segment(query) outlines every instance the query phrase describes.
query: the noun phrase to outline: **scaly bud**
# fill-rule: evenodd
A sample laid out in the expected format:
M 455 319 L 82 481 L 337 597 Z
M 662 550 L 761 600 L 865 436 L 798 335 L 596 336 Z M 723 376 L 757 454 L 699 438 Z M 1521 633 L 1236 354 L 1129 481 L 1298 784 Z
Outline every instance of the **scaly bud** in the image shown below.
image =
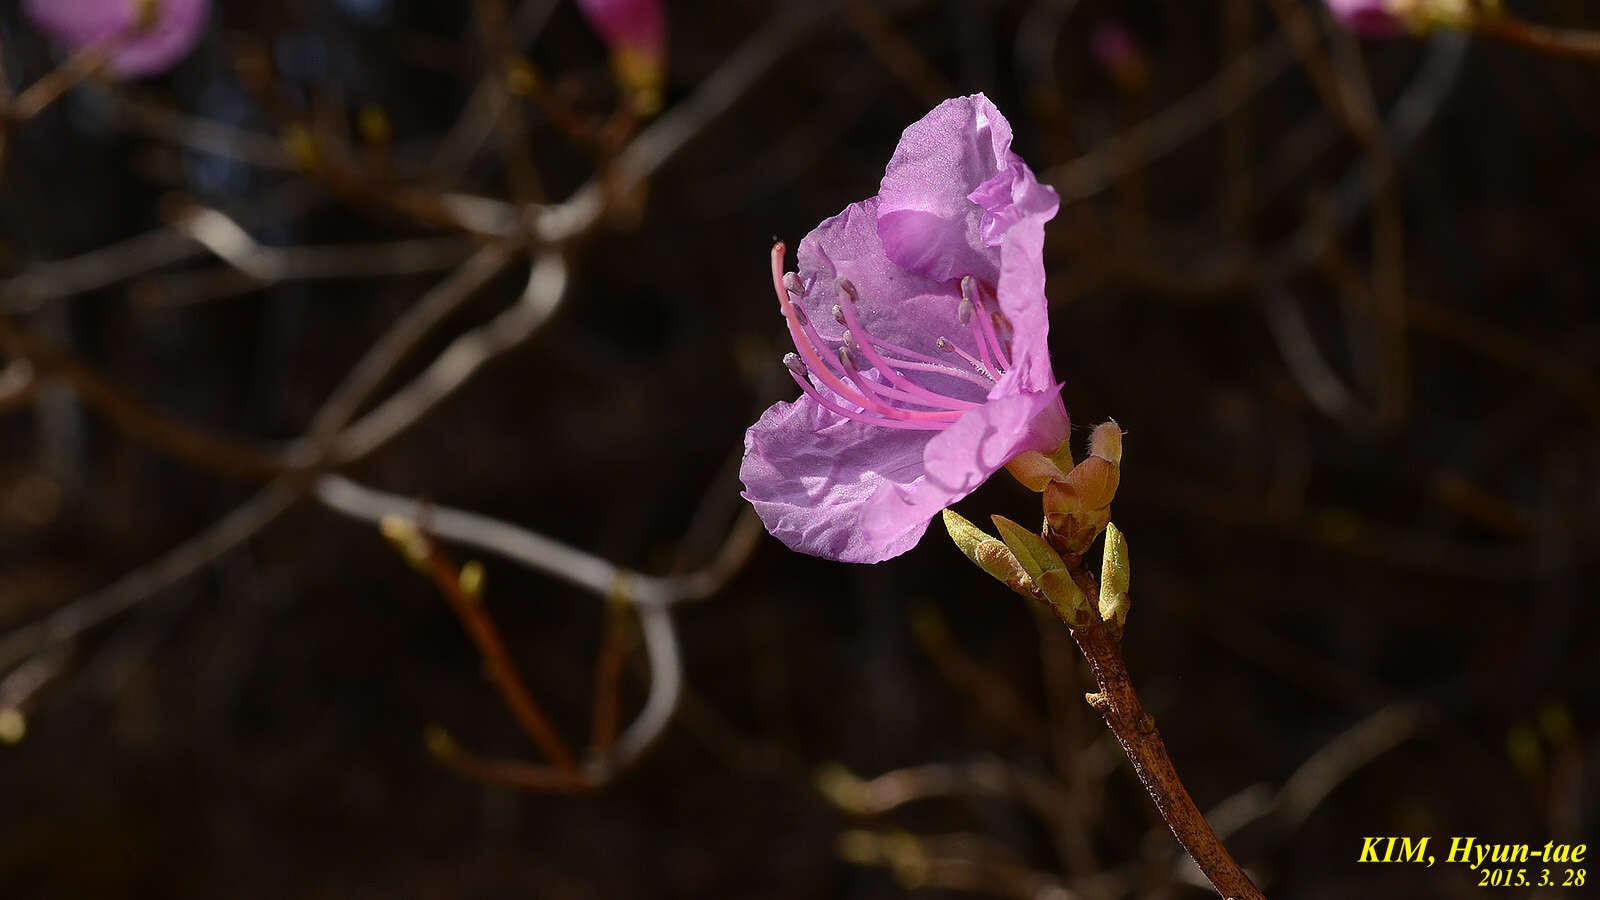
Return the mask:
M 1099 600 L 1098 604 L 1100 616 L 1114 640 L 1121 640 L 1130 604 L 1129 591 L 1131 580 L 1131 570 L 1126 539 L 1114 523 L 1108 523 L 1105 530 Z
M 1045 488 L 1043 499 L 1047 527 L 1051 541 L 1061 552 L 1079 556 L 1088 549 L 1110 520 L 1110 508 L 1120 483 L 1120 462 L 1122 454 L 1122 430 L 1113 420 L 1096 427 L 1090 441 L 1090 455 L 1068 472 L 1062 481 L 1052 483 Z
M 1018 481 L 1031 491 L 1044 492 L 1052 482 L 1064 481 L 1074 465 L 1070 448 L 1070 441 L 1063 441 L 1053 453 L 1048 455 L 1036 450 L 1028 450 L 1019 454 L 1006 464 L 1007 471 Z
M 1347 28 L 1366 37 L 1388 37 L 1408 32 L 1421 35 L 1438 28 L 1466 29 L 1498 17 L 1501 11 L 1499 0 L 1325 0 L 1325 4 L 1334 19 Z
M 1096 427 L 1090 437 L 1090 456 L 1099 457 L 1115 464 L 1120 464 L 1123 446 L 1122 438 L 1124 433 L 1120 427 L 1113 419 Z

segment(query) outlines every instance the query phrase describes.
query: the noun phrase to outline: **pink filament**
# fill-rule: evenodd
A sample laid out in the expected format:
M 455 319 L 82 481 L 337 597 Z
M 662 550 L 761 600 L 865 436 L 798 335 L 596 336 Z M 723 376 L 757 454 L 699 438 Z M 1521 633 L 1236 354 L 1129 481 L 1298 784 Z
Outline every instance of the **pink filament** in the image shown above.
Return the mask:
M 968 295 L 970 283 L 970 297 L 975 307 L 974 318 L 980 320 L 979 327 L 982 333 L 979 343 L 986 351 L 991 349 L 999 363 L 999 368 L 1002 373 L 1010 368 L 1009 354 L 994 328 L 993 317 L 984 296 L 983 284 L 968 276 L 962 283 L 964 295 Z M 985 352 L 986 362 L 989 354 Z
M 805 373 L 791 369 L 791 374 L 803 391 L 822 406 L 846 418 L 882 427 L 922 430 L 944 430 L 966 411 L 982 404 L 948 397 L 910 381 L 898 369 L 929 371 L 966 380 L 985 388 L 991 387 L 994 380 L 989 369 L 978 366 L 981 376 L 944 364 L 930 356 L 875 339 L 862 328 L 855 313 L 853 288 L 846 290 L 841 284 L 843 316 L 861 354 L 891 385 L 881 384 L 866 377 L 851 361 L 835 358 L 840 348 L 830 349 L 812 324 L 798 311 L 784 284 L 783 264 L 787 249 L 781 241 L 772 247 L 771 264 L 774 288 Z M 852 411 L 844 404 L 827 396 L 807 376 L 815 377 L 842 400 L 861 409 Z M 883 351 L 913 358 L 909 360 L 891 359 Z M 901 403 L 926 408 L 907 409 Z

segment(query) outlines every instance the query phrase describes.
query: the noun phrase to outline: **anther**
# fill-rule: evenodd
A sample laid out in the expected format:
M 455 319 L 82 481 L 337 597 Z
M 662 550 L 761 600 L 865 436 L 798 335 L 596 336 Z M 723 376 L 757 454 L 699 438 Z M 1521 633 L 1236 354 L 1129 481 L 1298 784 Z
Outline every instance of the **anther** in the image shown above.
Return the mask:
M 944 337 L 939 337 L 936 342 L 936 344 L 942 351 L 954 353 L 956 349 L 954 345 Z
M 798 354 L 793 352 L 789 352 L 783 358 L 783 363 L 791 372 L 798 376 L 803 378 L 808 375 L 808 370 Z
M 971 323 L 974 310 L 974 305 L 971 299 L 964 295 L 958 307 L 958 318 L 961 325 L 966 326 Z
M 836 283 L 838 290 L 846 295 L 851 302 L 858 302 L 858 293 L 856 288 L 850 280 L 846 278 L 839 278 Z
M 1008 344 L 1014 338 L 1014 329 L 1008 318 L 998 311 L 991 312 L 991 320 L 1000 339 Z
M 865 354 L 850 330 L 846 329 L 843 334 L 841 350 L 842 354 L 847 353 L 851 363 L 856 369 L 865 369 L 870 367 Z
M 801 305 L 797 303 L 791 303 L 790 306 L 799 325 L 803 328 L 810 324 L 808 316 Z
M 835 320 L 841 325 L 848 325 L 847 318 L 841 305 L 836 304 L 832 306 L 832 314 Z
M 791 293 L 799 295 L 804 293 L 802 284 L 796 272 L 788 272 L 783 275 L 782 280 L 785 289 Z

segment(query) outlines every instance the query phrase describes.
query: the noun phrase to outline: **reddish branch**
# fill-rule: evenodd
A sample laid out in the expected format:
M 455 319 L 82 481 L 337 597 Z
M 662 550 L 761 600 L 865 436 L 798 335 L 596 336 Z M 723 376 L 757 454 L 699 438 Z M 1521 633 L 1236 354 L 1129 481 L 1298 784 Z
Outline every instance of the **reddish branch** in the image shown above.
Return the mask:
M 1148 792 L 1171 831 L 1220 895 L 1231 900 L 1266 900 L 1264 896 L 1230 854 L 1194 802 L 1174 768 L 1152 716 L 1144 710 L 1125 665 L 1120 648 L 1099 622 L 1069 629 L 1088 662 L 1099 690 L 1085 696 L 1090 705 L 1100 712 L 1125 751 L 1140 782 Z M 1099 596 L 1095 577 L 1080 568 L 1073 576 L 1088 597 Z

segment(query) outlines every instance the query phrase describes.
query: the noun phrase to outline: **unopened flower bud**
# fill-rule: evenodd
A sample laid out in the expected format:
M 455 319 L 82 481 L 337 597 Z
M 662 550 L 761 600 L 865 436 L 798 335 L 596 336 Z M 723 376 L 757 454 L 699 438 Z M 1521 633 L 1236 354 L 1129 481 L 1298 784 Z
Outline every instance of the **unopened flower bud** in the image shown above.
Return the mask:
M 1395 12 L 1393 0 L 1325 0 L 1325 4 L 1334 19 L 1349 30 L 1366 37 L 1389 37 L 1404 33 L 1406 25 Z
M 1098 456 L 1090 456 L 1078 464 L 1066 477 L 1066 483 L 1074 489 L 1078 502 L 1084 510 L 1089 511 L 1108 508 L 1114 499 L 1120 483 L 1120 464 Z
M 1048 485 L 1042 494 L 1047 527 L 1053 544 L 1065 554 L 1079 555 L 1086 551 L 1110 520 L 1110 508 L 1120 483 L 1120 462 L 1122 454 L 1122 431 L 1114 421 L 1097 426 L 1091 438 L 1089 456 L 1072 468 L 1062 480 Z
M 1500 0 L 1325 0 L 1325 4 L 1335 20 L 1356 33 L 1369 37 L 1388 37 L 1405 33 L 1424 34 L 1439 28 L 1469 28 L 1483 21 L 1497 17 L 1500 12 Z
M 1047 455 L 1037 450 L 1029 450 L 1019 454 L 1006 464 L 1007 472 L 1031 491 L 1041 492 L 1054 482 L 1064 481 L 1072 466 L 1068 442 L 1063 442 L 1062 447 L 1055 455 Z
M 578 7 L 610 48 L 613 73 L 620 87 L 624 89 L 635 112 L 642 115 L 653 115 L 660 107 L 666 56 L 666 37 L 665 16 L 660 0 L 579 0 Z
M 1120 463 L 1122 456 L 1122 439 L 1124 432 L 1113 419 L 1096 427 L 1091 434 L 1089 456 L 1098 457 L 1112 463 Z
M 70 50 L 80 52 L 97 48 L 107 53 L 110 73 L 122 77 L 144 77 L 167 71 L 187 56 L 205 32 L 211 0 L 22 0 L 22 12 L 34 25 Z
M 1095 26 L 1090 35 L 1090 55 L 1119 89 L 1128 94 L 1143 94 L 1150 82 L 1149 65 L 1133 34 L 1118 22 L 1108 21 Z

